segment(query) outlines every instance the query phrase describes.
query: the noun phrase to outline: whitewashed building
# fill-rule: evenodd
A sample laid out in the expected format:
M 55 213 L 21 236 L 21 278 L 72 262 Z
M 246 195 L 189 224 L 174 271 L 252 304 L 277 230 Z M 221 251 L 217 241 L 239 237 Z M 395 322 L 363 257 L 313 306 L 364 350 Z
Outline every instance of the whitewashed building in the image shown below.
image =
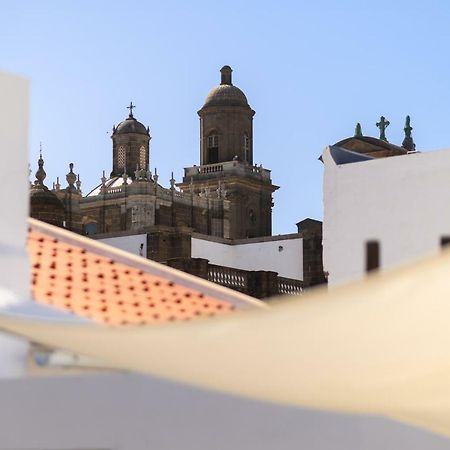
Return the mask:
M 442 245 L 450 239 L 450 210 L 447 206 L 450 199 L 450 150 L 426 152 L 412 152 L 374 138 L 355 137 L 326 148 L 322 155 L 324 167 L 323 197 L 324 205 L 323 244 L 324 271 L 328 273 L 328 284 L 334 285 L 360 279 L 371 269 L 388 269 L 439 252 Z M 365 146 L 369 140 L 375 145 L 383 145 L 390 153 L 370 153 Z

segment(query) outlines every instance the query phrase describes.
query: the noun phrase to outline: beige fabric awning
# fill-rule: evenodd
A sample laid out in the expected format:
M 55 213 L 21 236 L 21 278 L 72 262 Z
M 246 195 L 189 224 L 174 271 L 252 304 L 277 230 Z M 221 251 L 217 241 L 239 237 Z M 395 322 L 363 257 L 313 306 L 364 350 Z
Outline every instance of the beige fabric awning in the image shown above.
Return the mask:
M 144 372 L 203 387 L 274 402 L 336 411 L 380 414 L 402 420 L 450 436 L 450 253 L 446 252 L 436 257 L 389 273 L 376 274 L 364 281 L 330 291 L 318 290 L 302 297 L 274 303 L 270 310 L 254 310 L 204 321 L 147 327 L 109 328 L 93 325 L 66 325 L 0 315 L 0 328 L 40 343 L 101 359 L 107 367 Z

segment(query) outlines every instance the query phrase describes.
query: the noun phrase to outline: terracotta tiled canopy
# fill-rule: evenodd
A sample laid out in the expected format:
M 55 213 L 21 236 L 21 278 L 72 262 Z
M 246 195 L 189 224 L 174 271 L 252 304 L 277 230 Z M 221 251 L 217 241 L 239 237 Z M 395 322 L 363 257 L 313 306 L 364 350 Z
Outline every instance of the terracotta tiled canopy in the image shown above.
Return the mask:
M 124 263 L 124 253 L 113 248 L 47 225 L 31 220 L 28 242 L 28 246 L 32 267 L 32 295 L 35 301 L 62 309 L 92 320 L 111 325 L 143 325 L 208 317 L 229 313 L 239 307 L 255 306 L 260 303 L 249 298 L 224 289 L 153 262 L 142 259 L 141 268 L 136 262 L 137 257 L 130 255 L 130 264 Z M 224 299 L 224 294 L 237 298 L 237 302 Z M 217 295 L 211 295 L 211 290 L 218 290 Z M 198 286 L 191 287 L 194 282 L 198 282 Z

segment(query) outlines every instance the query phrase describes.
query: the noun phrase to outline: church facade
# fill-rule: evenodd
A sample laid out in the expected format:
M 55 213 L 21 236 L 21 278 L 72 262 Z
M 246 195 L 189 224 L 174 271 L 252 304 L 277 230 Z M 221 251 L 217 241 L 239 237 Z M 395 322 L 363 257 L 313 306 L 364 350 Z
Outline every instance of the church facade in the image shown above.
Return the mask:
M 129 246 L 133 236 L 141 236 L 142 240 L 135 252 L 150 259 L 167 264 L 205 278 L 210 278 L 207 260 L 212 258 L 194 257 L 192 239 L 218 240 L 230 245 L 255 244 L 278 239 L 271 237 L 273 194 L 279 187 L 272 183 L 270 170 L 253 164 L 253 112 L 244 93 L 232 83 L 232 70 L 228 65 L 221 68 L 220 84 L 211 90 L 198 114 L 200 118 L 200 164 L 185 168 L 183 180 L 177 184 L 172 176 L 169 188 L 161 186 L 157 172 L 151 172 L 150 155 L 150 129 L 137 120 L 133 112 L 134 105 L 130 104 L 128 117 L 112 129 L 112 170 L 108 177 L 104 172 L 100 184 L 85 196 L 81 195 L 80 182 L 71 165 L 67 178 L 68 187 L 62 189 L 58 179 L 51 190 L 44 186 L 45 173 L 41 156 L 35 183 L 31 187 L 31 215 L 42 220 L 109 243 L 119 242 L 118 246 Z M 260 271 L 255 267 L 244 272 L 266 272 L 258 277 L 254 273 L 246 275 L 249 285 L 268 285 L 267 289 L 255 294 L 254 289 L 246 289 L 253 295 L 262 297 L 279 293 L 279 271 L 265 269 L 263 263 Z M 303 267 L 297 271 L 287 292 L 300 292 L 305 282 Z M 311 271 L 317 274 L 308 284 L 316 284 L 323 281 L 323 273 L 316 260 Z M 236 283 L 221 283 L 245 291 L 241 282 Z M 303 239 L 300 232 L 288 239 Z M 313 226 L 315 239 L 320 231 Z M 235 279 L 228 273 L 227 279 Z M 300 261 L 304 255 L 298 254 Z

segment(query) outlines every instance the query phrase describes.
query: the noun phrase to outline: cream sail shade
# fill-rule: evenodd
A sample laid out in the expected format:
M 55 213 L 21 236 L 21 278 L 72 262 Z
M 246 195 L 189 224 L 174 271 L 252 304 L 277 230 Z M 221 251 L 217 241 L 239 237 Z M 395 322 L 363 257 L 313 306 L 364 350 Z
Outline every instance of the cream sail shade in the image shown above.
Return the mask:
M 65 325 L 2 315 L 0 319 L 0 328 L 43 344 L 68 350 L 102 360 L 106 367 L 130 370 L 152 374 L 207 388 L 278 403 L 336 411 L 378 414 L 396 418 L 450 436 L 450 252 L 444 252 L 439 256 L 391 272 L 374 275 L 358 283 L 330 291 L 318 290 L 302 297 L 277 303 L 269 310 L 252 310 L 209 320 L 154 327 L 127 327 L 119 329 L 90 325 Z

